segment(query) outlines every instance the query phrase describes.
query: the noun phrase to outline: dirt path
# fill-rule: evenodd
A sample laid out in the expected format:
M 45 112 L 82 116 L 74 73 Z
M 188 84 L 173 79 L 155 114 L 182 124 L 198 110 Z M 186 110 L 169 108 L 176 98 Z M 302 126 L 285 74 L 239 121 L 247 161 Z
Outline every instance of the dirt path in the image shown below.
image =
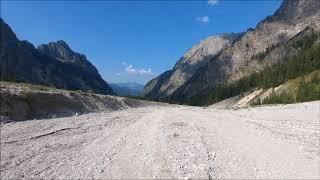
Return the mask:
M 314 178 L 320 179 L 320 101 L 293 105 L 253 108 L 232 111 L 181 106 L 148 107 L 105 113 L 96 113 L 72 117 L 20 122 L 1 125 L 1 178 L 58 178 L 62 179 L 71 178 L 194 178 Z

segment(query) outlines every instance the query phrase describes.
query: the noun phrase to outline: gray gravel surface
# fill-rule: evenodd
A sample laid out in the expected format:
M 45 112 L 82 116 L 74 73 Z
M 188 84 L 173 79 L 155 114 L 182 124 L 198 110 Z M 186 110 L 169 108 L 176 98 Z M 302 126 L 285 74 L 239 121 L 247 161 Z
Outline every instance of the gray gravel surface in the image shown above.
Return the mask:
M 1 178 L 57 178 L 61 179 L 90 178 L 195 178 L 303 178 L 320 178 L 320 101 L 314 102 L 289 105 L 282 105 L 234 110 L 229 110 L 182 106 L 156 106 L 122 110 L 113 112 L 95 113 L 70 117 L 8 123 L 1 125 Z

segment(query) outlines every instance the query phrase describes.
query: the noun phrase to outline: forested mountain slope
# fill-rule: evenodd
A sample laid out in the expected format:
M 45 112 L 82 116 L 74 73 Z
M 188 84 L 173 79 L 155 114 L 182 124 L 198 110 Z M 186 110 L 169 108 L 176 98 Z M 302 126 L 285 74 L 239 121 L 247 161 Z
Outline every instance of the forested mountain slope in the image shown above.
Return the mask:
M 169 99 L 165 99 L 172 102 L 183 103 L 193 105 L 209 105 L 219 101 L 251 91 L 255 89 L 276 87 L 291 79 L 299 77 L 320 69 L 320 34 L 311 30 L 306 30 L 304 34 L 296 37 L 286 44 L 284 44 L 282 48 L 292 51 L 294 55 L 284 57 L 281 62 L 267 67 L 261 71 L 255 72 L 236 80 L 226 81 L 217 85 L 212 89 L 197 95 L 190 98 L 186 98 L 183 96 L 176 94 Z M 277 47 L 281 49 L 281 46 Z
M 156 94 L 151 96 L 147 93 L 145 93 L 145 97 L 162 101 L 181 102 L 191 104 L 200 104 L 194 103 L 193 99 L 197 99 L 197 97 L 205 95 L 213 91 L 217 91 L 221 86 L 238 81 L 242 81 L 245 77 L 249 78 L 251 74 L 261 72 L 272 65 L 284 63 L 291 57 L 303 51 L 308 51 L 308 48 L 298 47 L 293 44 L 303 38 L 307 38 L 312 34 L 316 34 L 320 29 L 320 1 L 316 0 L 284 0 L 281 6 L 273 15 L 266 18 L 257 24 L 256 28 L 247 31 L 230 46 L 225 48 L 218 54 L 208 60 L 206 64 L 201 67 L 182 85 L 169 95 Z M 154 91 L 163 86 L 160 84 L 154 84 L 152 79 L 145 87 L 145 92 Z M 209 100 L 209 102 L 213 102 L 227 98 L 217 96 L 213 97 L 214 101 Z M 230 94 L 235 95 L 241 91 L 236 89 Z M 316 44 L 320 41 L 316 38 L 313 43 Z M 170 70 L 164 74 L 170 76 Z M 310 61 L 310 64 L 315 63 Z M 160 82 L 165 83 L 165 81 Z

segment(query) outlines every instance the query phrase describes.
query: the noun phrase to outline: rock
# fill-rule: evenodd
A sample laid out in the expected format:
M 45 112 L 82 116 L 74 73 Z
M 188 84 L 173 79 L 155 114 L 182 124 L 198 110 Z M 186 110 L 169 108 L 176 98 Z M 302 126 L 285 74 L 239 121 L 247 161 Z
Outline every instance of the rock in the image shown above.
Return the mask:
M 45 45 L 45 44 L 38 46 L 37 50 L 44 54 L 56 59 L 62 62 L 66 63 L 70 63 L 76 65 L 85 69 L 93 73 L 98 73 L 97 69 L 87 60 L 85 55 L 77 53 L 71 50 L 71 49 L 68 44 L 64 41 L 60 40 L 56 42 L 50 42 L 49 44 Z
M 228 34 L 223 34 L 215 36 L 211 36 L 200 42 L 188 50 L 180 59 L 173 68 L 173 69 L 162 74 L 158 77 L 152 80 L 146 85 L 144 90 L 143 95 L 149 98 L 154 98 L 165 97 L 169 96 L 174 92 L 193 76 L 199 69 L 207 64 L 209 60 L 217 55 L 225 48 L 229 46 L 236 40 L 244 34 L 241 33 L 232 33 Z

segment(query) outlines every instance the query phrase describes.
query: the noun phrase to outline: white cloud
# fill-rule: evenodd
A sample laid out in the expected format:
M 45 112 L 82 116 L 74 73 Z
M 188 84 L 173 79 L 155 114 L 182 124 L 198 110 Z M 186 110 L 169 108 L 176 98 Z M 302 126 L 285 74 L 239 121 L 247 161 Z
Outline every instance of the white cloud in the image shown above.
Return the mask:
M 143 68 L 139 69 L 133 67 L 133 65 L 129 64 L 131 65 L 128 65 L 125 69 L 126 72 L 130 75 L 152 75 L 154 74 L 150 68 L 147 69 L 147 70 Z
M 125 62 L 120 63 L 124 66 L 128 64 Z
M 153 73 L 149 67 L 147 70 L 143 69 L 141 69 L 138 71 L 140 75 L 153 75 Z
M 122 74 L 120 73 L 115 73 L 115 76 L 120 76 Z
M 218 4 L 219 2 L 219 0 L 208 0 L 208 5 L 209 5 L 213 6 Z
M 134 67 L 133 69 L 133 65 L 130 65 L 126 67 L 125 70 L 128 74 L 137 74 L 137 71 Z
M 196 20 L 202 23 L 209 23 L 210 22 L 210 18 L 208 16 L 205 16 L 201 17 L 197 17 Z

